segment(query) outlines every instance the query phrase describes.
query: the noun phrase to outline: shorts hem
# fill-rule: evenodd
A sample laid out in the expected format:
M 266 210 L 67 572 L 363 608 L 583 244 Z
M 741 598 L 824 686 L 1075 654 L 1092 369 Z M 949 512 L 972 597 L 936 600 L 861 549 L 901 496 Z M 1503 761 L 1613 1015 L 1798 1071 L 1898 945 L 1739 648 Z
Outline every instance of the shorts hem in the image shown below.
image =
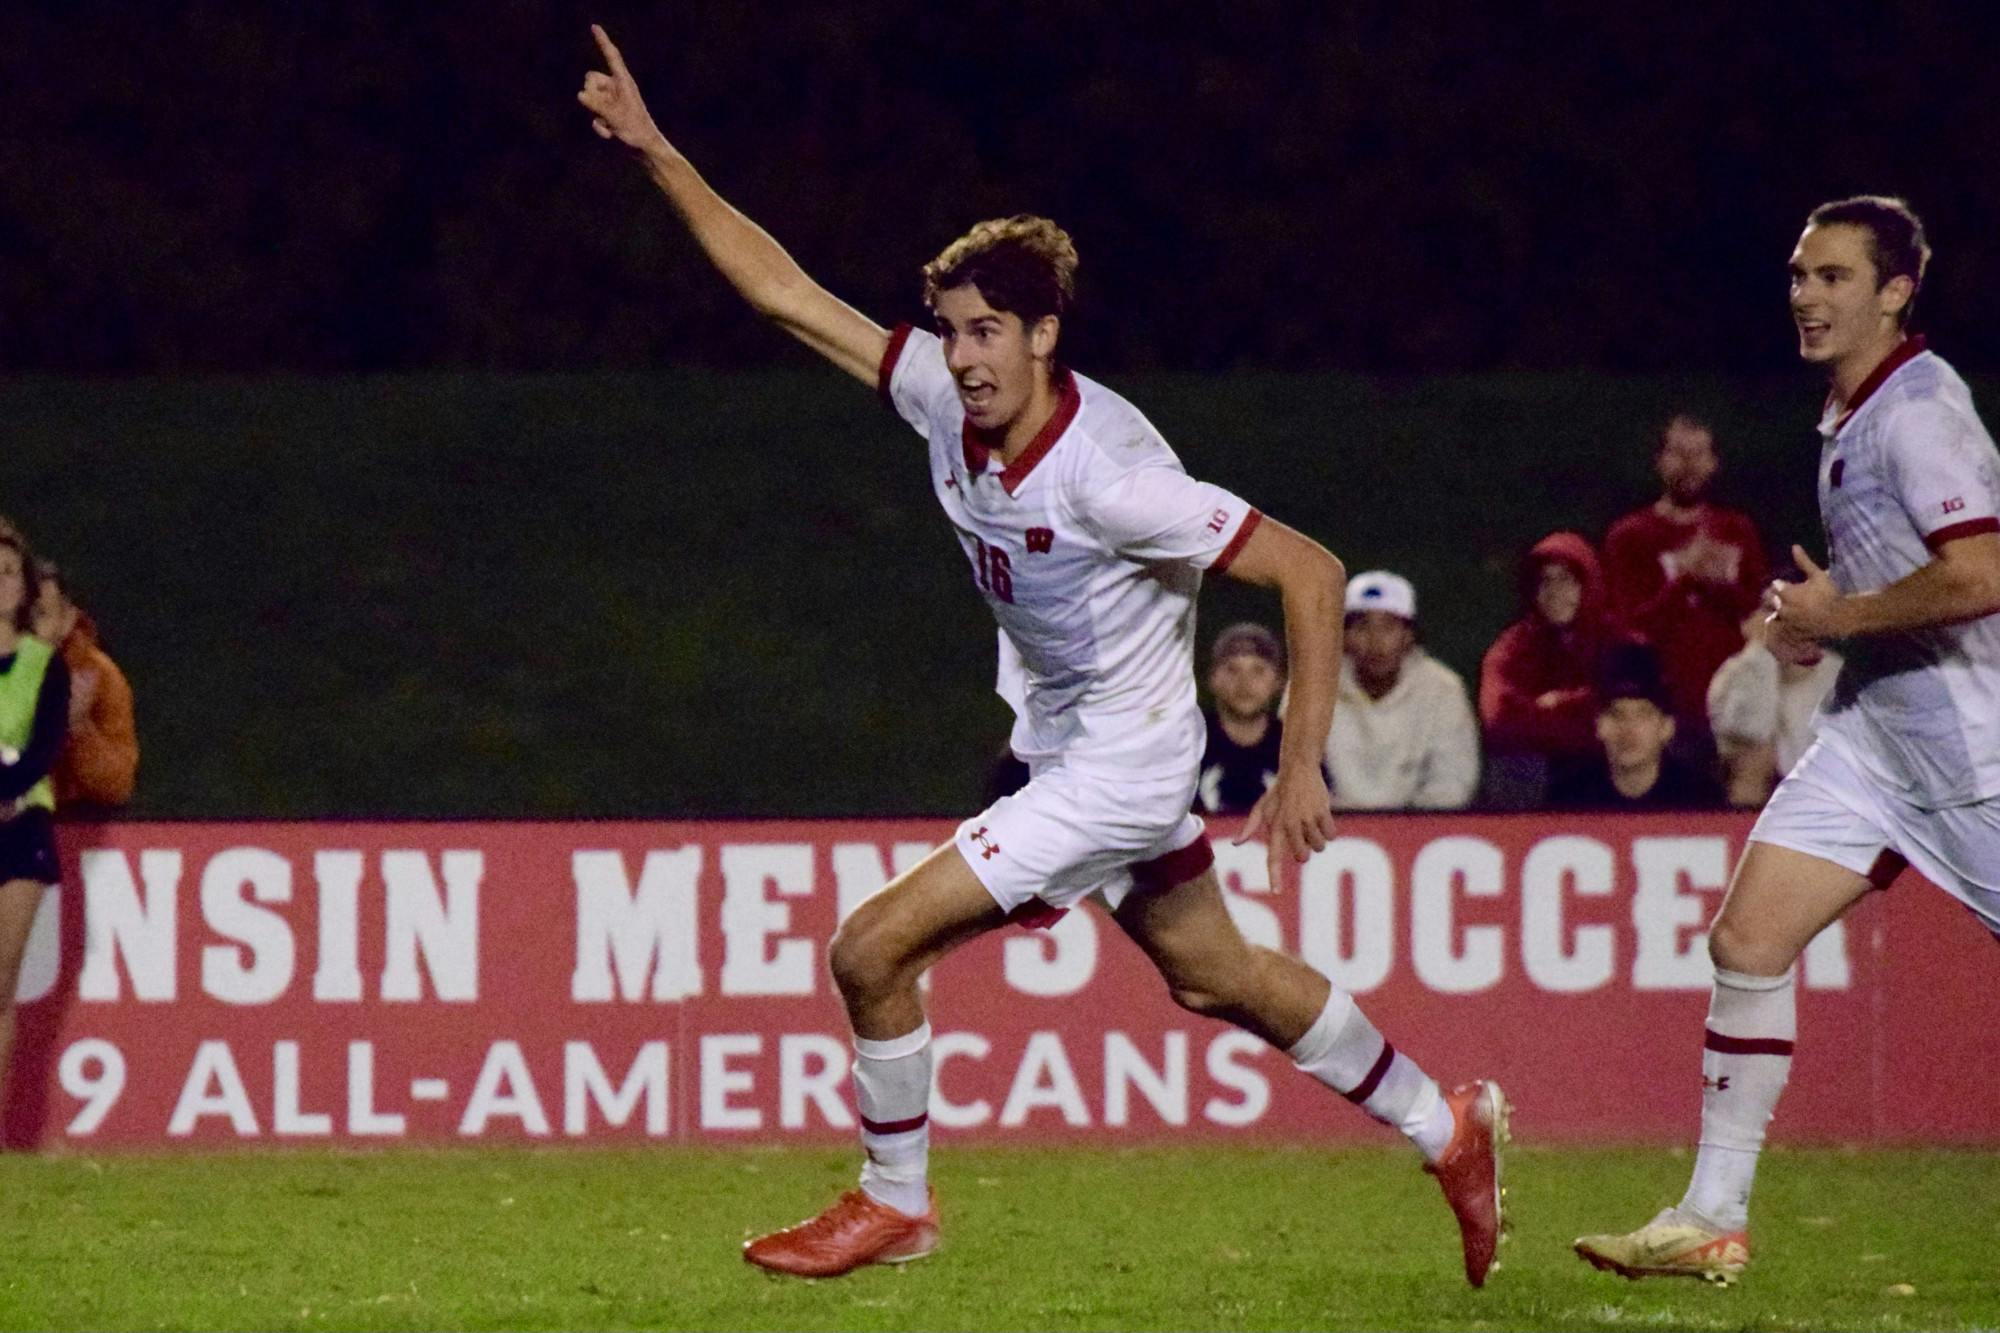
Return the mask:
M 1865 877 L 1870 877 L 1883 849 L 1879 848 L 1869 852 L 1860 864 L 1832 852 L 1823 845 L 1814 845 L 1803 839 L 1786 837 L 1782 835 L 1759 832 L 1754 826 L 1746 841 L 1764 843 L 1798 852 L 1829 863 Z

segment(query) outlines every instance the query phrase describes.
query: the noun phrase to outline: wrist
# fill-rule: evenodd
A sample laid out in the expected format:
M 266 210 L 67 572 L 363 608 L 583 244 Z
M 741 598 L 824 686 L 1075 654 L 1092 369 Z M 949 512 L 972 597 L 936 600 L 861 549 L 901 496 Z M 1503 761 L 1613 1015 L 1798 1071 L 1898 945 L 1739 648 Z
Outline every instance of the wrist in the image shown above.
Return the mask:
M 1316 752 L 1296 755 L 1281 753 L 1278 765 L 1278 771 L 1281 778 L 1304 776 L 1308 774 L 1317 775 L 1320 771 L 1320 754 Z
M 657 127 L 649 124 L 647 134 L 634 148 L 651 174 L 662 178 L 687 165 L 687 159 L 667 141 Z
M 1857 632 L 1854 599 L 1847 595 L 1838 595 L 1826 604 L 1818 625 L 1809 638 L 1816 641 L 1851 637 Z

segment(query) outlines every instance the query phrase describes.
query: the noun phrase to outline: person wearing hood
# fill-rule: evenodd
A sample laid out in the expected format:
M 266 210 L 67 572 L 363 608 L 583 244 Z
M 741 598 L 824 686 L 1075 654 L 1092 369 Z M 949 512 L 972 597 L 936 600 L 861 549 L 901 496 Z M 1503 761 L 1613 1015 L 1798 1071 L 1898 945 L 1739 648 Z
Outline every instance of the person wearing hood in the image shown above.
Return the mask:
M 1478 702 L 1490 768 L 1489 797 L 1496 805 L 1540 806 L 1551 771 L 1590 761 L 1597 753 L 1598 682 L 1606 648 L 1620 639 L 1606 621 L 1601 566 L 1588 539 L 1565 530 L 1545 536 L 1532 547 L 1522 567 L 1523 615 L 1501 633 L 1482 659 Z
M 1479 731 L 1462 677 L 1428 654 L 1418 642 L 1416 595 L 1408 579 L 1378 569 L 1355 576 L 1345 593 L 1345 650 L 1334 722 L 1325 752 L 1336 810 L 1404 809 L 1460 809 L 1470 803 L 1479 782 Z
M 135 728 L 133 692 L 123 673 L 102 648 L 94 620 L 72 600 L 57 565 L 43 560 L 38 567 L 39 589 L 33 608 L 33 634 L 57 651 L 70 673 L 69 733 L 52 774 L 55 797 L 64 814 L 126 805 L 133 795 L 139 754 Z

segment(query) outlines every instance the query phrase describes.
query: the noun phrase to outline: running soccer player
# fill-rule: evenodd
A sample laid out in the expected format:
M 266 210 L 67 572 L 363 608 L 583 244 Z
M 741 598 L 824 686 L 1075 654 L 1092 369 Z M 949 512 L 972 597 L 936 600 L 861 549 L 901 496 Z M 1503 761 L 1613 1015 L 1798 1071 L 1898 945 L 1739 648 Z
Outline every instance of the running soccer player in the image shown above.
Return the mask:
M 2000 934 L 2000 618 L 2000 459 L 1959 374 L 1906 329 L 1931 254 L 1919 219 L 1902 200 L 1869 196 L 1831 202 L 1813 210 L 1791 259 L 1790 302 L 1802 359 L 1829 371 L 1832 387 L 1822 418 L 1818 497 L 1831 557 L 1824 571 L 1795 545 L 1802 582 L 1772 584 L 1767 594 L 1772 650 L 1807 662 L 1823 643 L 1839 643 L 1847 660 L 1817 719 L 1818 738 L 1772 795 L 1754 828 L 1708 940 L 1715 976 L 1704 1044 L 1701 1137 L 1692 1180 L 1681 1202 L 1630 1234 L 1580 1237 L 1575 1249 L 1594 1266 L 1632 1277 L 1676 1274 L 1732 1282 L 1749 1263 L 1748 1200 L 1766 1127 L 1789 1073 L 1796 1026 L 1793 964 L 1808 942 L 1872 888 L 1884 888 L 1907 863 L 1968 906 L 1988 929 Z
M 1013 747 L 1033 773 L 1029 786 L 962 823 L 953 838 L 851 913 L 829 945 L 829 965 L 855 1033 L 854 1083 L 866 1158 L 859 1185 L 817 1217 L 749 1243 L 746 1260 L 777 1272 L 816 1277 L 923 1257 L 938 1246 L 939 1216 L 927 1180 L 931 1037 L 916 981 L 957 945 L 1006 924 L 1046 925 L 1094 892 L 1158 968 L 1181 1006 L 1233 1022 L 1288 1053 L 1301 1069 L 1411 1138 L 1440 1182 L 1461 1229 L 1464 1272 L 1474 1287 L 1486 1281 L 1502 1231 L 1499 1156 L 1509 1107 L 1493 1082 L 1470 1082 L 1448 1095 L 1381 1036 L 1351 998 L 1296 958 L 1246 943 L 1226 911 L 1201 821 L 1190 814 L 1205 733 L 1191 672 L 1195 598 L 1204 569 L 1279 590 L 1295 672 L 1279 777 L 1245 822 L 1244 837 L 1267 833 L 1271 873 L 1324 847 L 1333 825 L 1320 765 L 1338 681 L 1344 569 L 1328 551 L 1219 488 L 1192 480 L 1149 422 L 1121 397 L 1064 366 L 1058 341 L 1073 300 L 1076 250 L 1054 222 L 1025 216 L 979 223 L 923 270 L 935 331 L 885 330 L 818 287 L 768 235 L 720 198 L 657 129 L 621 56 L 601 28 L 592 28 L 609 72 L 588 72 L 579 97 L 599 135 L 631 147 L 712 262 L 752 307 L 881 395 L 928 442 L 932 483 L 1002 631 L 1003 663 L 1018 690 Z

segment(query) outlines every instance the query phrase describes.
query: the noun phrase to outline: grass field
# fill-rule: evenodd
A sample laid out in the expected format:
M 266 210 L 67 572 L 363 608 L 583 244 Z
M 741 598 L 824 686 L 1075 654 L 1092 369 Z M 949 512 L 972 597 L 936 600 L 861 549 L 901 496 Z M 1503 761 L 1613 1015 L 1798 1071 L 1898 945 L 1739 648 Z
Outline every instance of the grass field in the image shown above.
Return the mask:
M 11 1329 L 1350 1329 L 1995 1329 L 2000 1316 L 2000 1154 L 1779 1152 L 1768 1157 L 1758 1194 L 1757 1262 L 1739 1287 L 1627 1282 L 1589 1270 L 1568 1252 L 1574 1233 L 1636 1223 L 1679 1193 L 1687 1159 L 1656 1152 L 1517 1150 L 1510 1163 L 1515 1233 L 1485 1291 L 1465 1287 L 1446 1209 L 1408 1155 L 1386 1151 L 1153 1149 L 1124 1151 L 948 1151 L 938 1161 L 946 1248 L 925 1263 L 814 1283 L 767 1277 L 740 1262 L 740 1240 L 813 1211 L 853 1178 L 849 1152 L 463 1152 L 209 1157 L 0 1159 L 0 1327 Z

